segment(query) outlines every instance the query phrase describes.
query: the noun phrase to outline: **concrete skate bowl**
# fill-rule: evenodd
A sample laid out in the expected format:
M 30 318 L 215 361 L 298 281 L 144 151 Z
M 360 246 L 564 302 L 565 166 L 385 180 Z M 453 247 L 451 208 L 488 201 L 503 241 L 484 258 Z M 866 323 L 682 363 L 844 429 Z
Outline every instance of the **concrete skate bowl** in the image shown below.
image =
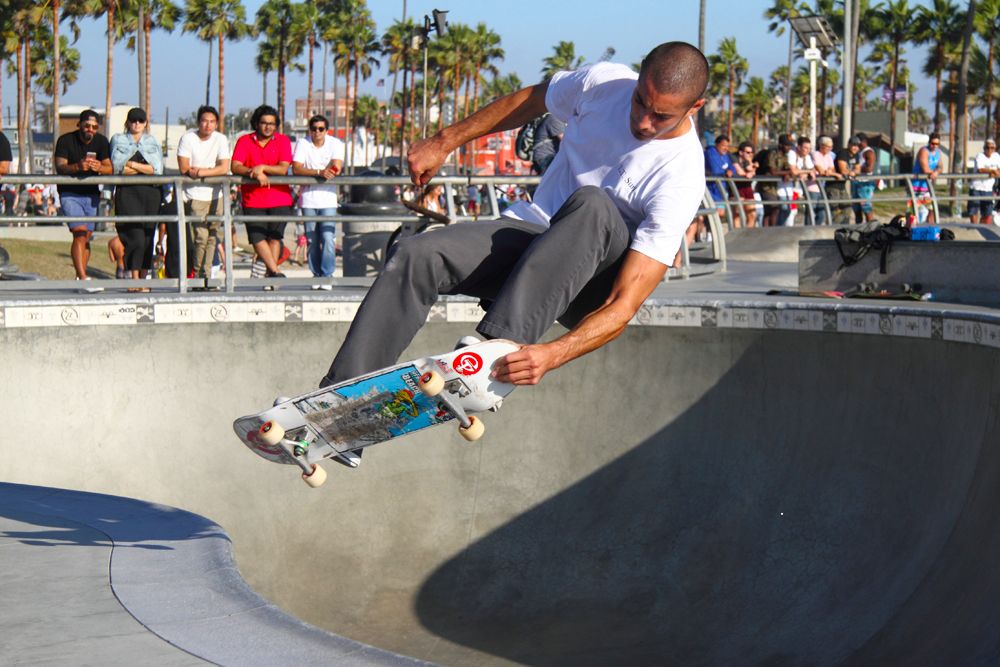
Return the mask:
M 344 325 L 245 324 L 5 329 L 0 355 L 11 378 L 35 378 L 0 388 L 9 427 L 45 447 L 49 467 L 38 465 L 39 449 L 18 445 L 0 463 L 1 479 L 135 496 L 188 509 L 217 520 L 231 535 L 242 574 L 257 591 L 307 622 L 382 648 L 448 665 L 524 664 L 547 665 L 678 664 L 690 665 L 996 664 L 1000 656 L 1000 459 L 997 450 L 998 353 L 983 345 L 878 335 L 705 327 L 630 327 L 617 342 L 549 376 L 541 386 L 515 391 L 498 415 L 489 415 L 485 442 L 469 446 L 446 428 L 368 451 L 358 471 L 327 465 L 331 478 L 321 490 L 306 489 L 292 467 L 271 466 L 243 449 L 228 430 L 231 419 L 264 405 L 275 392 L 311 387 L 344 334 Z M 443 350 L 469 326 L 431 323 L 406 355 Z

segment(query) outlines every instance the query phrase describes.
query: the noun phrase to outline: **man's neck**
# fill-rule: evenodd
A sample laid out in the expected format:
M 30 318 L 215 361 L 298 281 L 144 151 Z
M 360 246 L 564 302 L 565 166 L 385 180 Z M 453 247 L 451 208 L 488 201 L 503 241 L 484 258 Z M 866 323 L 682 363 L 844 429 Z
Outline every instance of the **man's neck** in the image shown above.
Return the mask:
M 87 145 L 92 142 L 93 136 L 89 139 L 87 139 L 85 135 L 80 131 L 77 132 L 80 142 L 86 145 Z
M 205 141 L 211 138 L 214 133 L 215 132 L 209 132 L 208 134 L 204 134 L 204 135 L 199 132 L 197 135 L 198 136 L 200 140 Z
M 318 140 L 316 139 L 312 140 L 315 147 L 320 148 L 325 144 L 325 135 L 321 136 L 320 136 Z
M 259 145 L 266 145 L 273 139 L 274 135 L 265 138 L 260 136 L 259 134 L 255 133 L 255 139 Z

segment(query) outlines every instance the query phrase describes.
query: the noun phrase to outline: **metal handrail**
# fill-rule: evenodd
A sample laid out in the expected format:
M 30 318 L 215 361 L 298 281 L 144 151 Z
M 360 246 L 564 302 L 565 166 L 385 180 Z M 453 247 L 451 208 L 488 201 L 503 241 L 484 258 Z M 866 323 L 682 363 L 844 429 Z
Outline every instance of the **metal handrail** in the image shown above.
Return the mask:
M 264 216 L 234 215 L 228 193 L 233 185 L 255 185 L 257 181 L 233 175 L 226 175 L 195 179 L 177 174 L 158 176 L 97 175 L 84 177 L 53 175 L 10 175 L 0 178 L 0 184 L 111 185 L 172 185 L 175 196 L 186 185 L 220 185 L 224 190 L 222 215 L 206 216 L 207 221 L 223 223 L 224 265 L 225 275 L 224 288 L 227 293 L 234 293 L 237 283 L 233 272 L 232 224 L 249 222 L 273 222 L 276 218 Z M 536 186 L 540 176 L 495 176 L 443 176 L 434 178 L 433 183 L 444 185 L 449 217 L 458 222 L 481 218 L 494 219 L 500 217 L 500 204 L 495 185 Z M 189 223 L 183 206 L 178 206 L 176 215 L 128 216 L 123 215 L 82 217 L 63 216 L 49 219 L 61 222 L 151 222 L 176 225 L 178 244 L 178 267 L 187 267 L 187 237 L 183 228 Z M 333 185 L 337 186 L 370 185 L 412 186 L 410 179 L 404 176 L 370 176 L 338 176 L 328 181 L 312 177 L 296 176 L 270 176 L 269 183 L 284 185 Z M 297 221 L 336 222 L 350 223 L 362 228 L 390 222 L 403 222 L 419 216 L 407 213 L 397 215 L 364 215 L 340 214 L 329 216 L 295 216 Z M 464 215 L 455 207 L 456 186 L 487 185 L 488 214 L 476 216 Z M 182 294 L 189 290 L 187 272 L 182 268 L 177 279 L 121 280 L 115 283 L 123 287 L 141 286 L 174 287 Z M 21 281 L 14 283 L 0 281 L 0 290 L 22 289 L 64 289 L 74 285 L 69 281 L 40 281 L 27 284 Z M 705 209 L 701 212 L 710 217 L 714 237 L 713 254 L 715 258 L 725 260 L 722 226 L 714 209 Z M 314 284 L 318 281 L 313 278 L 271 279 L 265 278 L 252 281 L 255 286 Z M 683 262 L 680 273 L 685 278 L 691 274 L 686 244 L 682 251 Z M 358 280 L 335 278 L 330 280 L 331 284 L 357 286 Z M 23 217 L 2 215 L 0 224 L 25 222 Z

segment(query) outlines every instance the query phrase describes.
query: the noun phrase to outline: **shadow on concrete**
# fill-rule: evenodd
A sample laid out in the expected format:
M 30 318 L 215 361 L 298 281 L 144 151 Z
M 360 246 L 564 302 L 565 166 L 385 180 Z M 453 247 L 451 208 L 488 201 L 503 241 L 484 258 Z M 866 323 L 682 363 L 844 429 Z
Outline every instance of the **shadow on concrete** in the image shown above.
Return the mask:
M 886 339 L 845 335 L 823 340 L 820 355 L 797 334 L 776 332 L 754 342 L 700 399 L 628 453 L 475 542 L 438 568 L 422 585 L 415 605 L 422 625 L 443 638 L 495 656 L 534 665 L 681 664 L 687 665 L 996 664 L 1000 655 L 1000 454 L 997 450 L 996 357 L 971 346 L 949 346 L 944 359 L 941 344 L 915 340 L 902 347 Z M 634 420 L 664 420 L 655 413 L 631 415 Z M 674 409 L 664 400 L 662 415 Z

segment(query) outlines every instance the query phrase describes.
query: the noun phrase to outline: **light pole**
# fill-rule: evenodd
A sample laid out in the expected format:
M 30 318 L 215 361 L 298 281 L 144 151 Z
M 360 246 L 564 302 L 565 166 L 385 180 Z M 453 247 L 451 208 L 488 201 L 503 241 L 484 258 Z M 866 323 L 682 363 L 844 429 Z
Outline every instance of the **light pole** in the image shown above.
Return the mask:
M 816 139 L 816 86 L 817 62 L 827 68 L 827 62 L 823 59 L 821 49 L 828 50 L 834 47 L 836 43 L 836 37 L 826 19 L 820 16 L 803 16 L 790 19 L 791 27 L 803 44 L 807 46 L 803 54 L 805 60 L 809 62 L 810 102 L 808 125 L 808 135 L 811 141 L 815 143 Z
M 429 35 L 432 29 L 437 32 L 439 37 L 444 36 L 447 32 L 447 22 L 446 18 L 447 10 L 438 10 L 436 9 L 432 11 L 433 19 L 425 14 L 424 19 L 424 24 L 421 31 L 423 54 L 423 93 L 422 116 L 422 138 L 426 138 L 427 134 L 427 83 L 428 61 L 428 41 Z

